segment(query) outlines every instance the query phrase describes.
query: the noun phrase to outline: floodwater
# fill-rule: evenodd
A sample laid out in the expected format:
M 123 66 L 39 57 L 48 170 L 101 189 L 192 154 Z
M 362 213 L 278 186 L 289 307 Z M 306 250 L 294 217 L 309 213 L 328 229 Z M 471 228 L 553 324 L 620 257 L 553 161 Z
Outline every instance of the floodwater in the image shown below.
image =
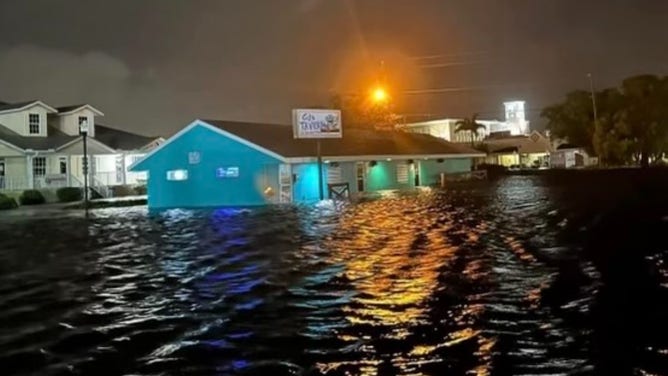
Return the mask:
M 619 176 L 582 178 L 509 177 L 493 182 L 459 185 L 449 189 L 383 197 L 354 204 L 325 204 L 309 207 L 278 207 L 248 210 L 173 210 L 150 214 L 143 208 L 94 210 L 88 221 L 78 213 L 65 213 L 57 218 L 4 216 L 0 221 L 0 373 L 47 375 L 548 375 L 668 375 L 668 187 Z

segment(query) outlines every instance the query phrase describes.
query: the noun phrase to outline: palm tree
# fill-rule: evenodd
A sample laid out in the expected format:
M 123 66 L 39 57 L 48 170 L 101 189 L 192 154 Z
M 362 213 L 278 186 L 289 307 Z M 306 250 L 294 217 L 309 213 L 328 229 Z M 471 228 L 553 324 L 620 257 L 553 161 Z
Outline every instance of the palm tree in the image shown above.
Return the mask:
M 477 122 L 477 118 L 478 114 L 474 114 L 471 118 L 465 118 L 456 122 L 455 125 L 455 133 L 465 132 L 469 132 L 471 142 L 471 146 L 475 146 L 474 145 L 475 140 L 479 134 L 479 130 L 487 128 L 482 124 Z

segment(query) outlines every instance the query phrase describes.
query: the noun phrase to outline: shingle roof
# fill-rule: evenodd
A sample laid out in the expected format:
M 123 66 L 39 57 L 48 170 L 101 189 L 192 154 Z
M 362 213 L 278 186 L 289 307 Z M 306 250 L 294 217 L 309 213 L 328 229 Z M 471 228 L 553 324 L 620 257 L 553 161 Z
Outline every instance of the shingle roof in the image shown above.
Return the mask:
M 342 139 L 321 139 L 322 156 L 352 156 L 375 155 L 435 155 L 458 154 L 483 154 L 465 145 L 452 143 L 429 135 L 404 132 L 400 131 L 380 131 L 352 129 L 344 130 Z M 202 120 L 206 123 L 245 139 L 255 144 L 285 157 L 307 157 L 316 155 L 316 147 L 315 140 L 294 139 L 292 127 L 286 125 L 250 123 L 214 120 Z
M 95 124 L 95 139 L 114 149 L 121 150 L 137 150 L 143 148 L 159 137 L 155 137 L 145 136 L 112 128 L 98 124 Z
M 20 148 L 23 149 L 44 150 L 55 149 L 79 137 L 77 136 L 70 136 L 53 127 L 48 126 L 48 137 L 44 137 L 22 136 L 8 128 L 4 126 L 0 125 L 0 139 Z
M 79 104 L 75 105 L 71 105 L 67 106 L 56 107 L 56 109 L 59 113 L 72 111 L 73 110 L 86 106 L 86 104 Z
M 21 102 L 17 103 L 6 103 L 2 102 L 2 104 L 0 104 L 0 111 L 10 110 L 14 109 L 18 109 L 39 101 L 35 100 L 32 100 L 32 101 Z

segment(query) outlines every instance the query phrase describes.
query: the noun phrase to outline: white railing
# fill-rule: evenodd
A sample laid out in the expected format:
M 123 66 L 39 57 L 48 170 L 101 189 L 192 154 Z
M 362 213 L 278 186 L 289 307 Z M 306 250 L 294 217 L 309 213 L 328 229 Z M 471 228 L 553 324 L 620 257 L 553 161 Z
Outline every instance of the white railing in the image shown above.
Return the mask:
M 91 184 L 91 188 L 98 192 L 103 198 L 107 198 L 111 197 L 111 191 L 108 185 L 104 184 L 104 182 L 100 181 L 95 174 L 92 178 Z
M 0 176 L 0 190 L 23 190 L 29 188 L 29 182 L 27 178 L 23 177 L 18 178 L 14 177 Z
M 111 186 L 120 185 L 122 184 L 122 180 L 118 179 L 118 175 L 116 171 L 110 171 L 106 172 L 96 172 L 93 176 L 94 179 L 107 186 Z

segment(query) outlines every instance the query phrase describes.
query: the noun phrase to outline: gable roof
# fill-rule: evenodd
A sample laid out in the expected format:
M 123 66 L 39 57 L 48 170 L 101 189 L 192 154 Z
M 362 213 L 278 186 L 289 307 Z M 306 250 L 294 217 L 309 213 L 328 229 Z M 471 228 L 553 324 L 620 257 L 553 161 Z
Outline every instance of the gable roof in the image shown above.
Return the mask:
M 342 139 L 321 139 L 322 156 L 329 156 L 423 155 L 441 155 L 456 154 L 479 155 L 483 154 L 465 145 L 452 143 L 429 135 L 397 131 L 383 131 L 356 129 L 344 130 Z M 316 154 L 315 140 L 293 138 L 293 127 L 286 125 L 251 123 L 214 120 L 203 120 L 208 124 L 244 139 L 287 158 L 311 157 Z
M 36 150 L 46 150 L 55 149 L 79 137 L 80 136 L 70 136 L 53 127 L 49 126 L 47 131 L 49 136 L 47 137 L 22 136 L 19 134 L 4 126 L 0 125 L 0 139 L 23 150 L 29 149 Z
M 340 139 L 321 139 L 321 149 L 323 157 L 435 156 L 443 157 L 455 155 L 468 156 L 485 156 L 481 152 L 465 145 L 452 143 L 429 135 L 397 131 L 353 130 L 344 131 L 344 136 Z M 280 160 L 303 158 L 313 158 L 316 154 L 316 140 L 294 139 L 292 127 L 287 125 L 214 120 L 196 120 L 171 137 L 163 144 L 153 150 L 142 159 L 129 166 L 129 170 L 134 170 L 173 141 L 197 126 L 203 126 L 234 140 Z
M 29 101 L 14 103 L 6 103 L 0 104 L 0 112 L 5 112 L 18 111 L 23 109 L 28 108 L 34 105 L 41 105 L 46 108 L 51 112 L 58 112 L 53 107 L 49 106 L 42 102 L 38 100 Z
M 76 104 L 78 105 L 73 105 L 57 107 L 56 110 L 58 111 L 58 115 L 63 115 L 71 113 L 84 108 L 88 108 L 99 116 L 104 116 L 104 114 L 100 111 L 94 107 L 88 104 Z
M 154 141 L 162 137 L 149 136 L 145 136 L 113 128 L 99 124 L 95 124 L 95 139 L 114 149 L 128 151 L 141 149 L 147 146 Z

